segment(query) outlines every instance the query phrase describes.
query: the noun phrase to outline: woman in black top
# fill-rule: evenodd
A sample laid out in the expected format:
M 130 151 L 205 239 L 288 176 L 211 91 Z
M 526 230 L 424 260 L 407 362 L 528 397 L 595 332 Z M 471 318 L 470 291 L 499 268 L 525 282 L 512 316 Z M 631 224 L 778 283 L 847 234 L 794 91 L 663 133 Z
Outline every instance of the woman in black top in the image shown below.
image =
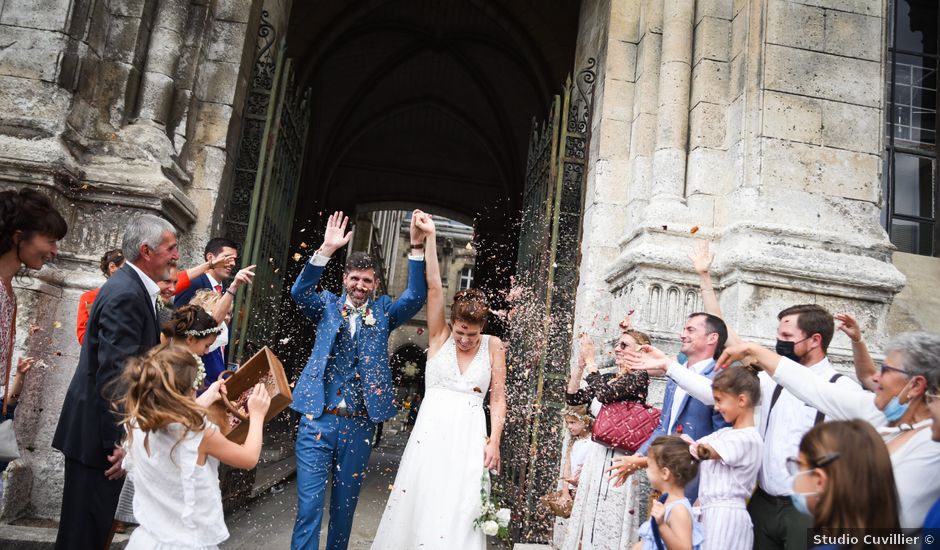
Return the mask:
M 592 448 L 582 471 L 571 515 L 566 526 L 561 547 L 566 550 L 576 550 L 580 548 L 615 549 L 627 547 L 635 541 L 640 516 L 630 504 L 633 498 L 634 488 L 632 482 L 617 488 L 608 479 L 607 469 L 611 467 L 613 458 L 625 455 L 625 451 L 610 448 L 592 441 Z M 646 334 L 631 329 L 629 316 L 620 324 L 621 335 L 613 350 L 616 367 L 610 372 L 602 372 L 597 368 L 593 341 L 590 336 L 582 334 L 580 338 L 580 357 L 578 365 L 572 370 L 567 390 L 566 401 L 569 406 L 588 404 L 595 418 L 602 405 L 626 400 L 645 404 L 650 376 L 644 371 L 631 371 L 626 364 L 626 351 L 638 351 L 639 346 L 650 342 Z M 586 387 L 581 387 L 582 374 L 587 370 Z

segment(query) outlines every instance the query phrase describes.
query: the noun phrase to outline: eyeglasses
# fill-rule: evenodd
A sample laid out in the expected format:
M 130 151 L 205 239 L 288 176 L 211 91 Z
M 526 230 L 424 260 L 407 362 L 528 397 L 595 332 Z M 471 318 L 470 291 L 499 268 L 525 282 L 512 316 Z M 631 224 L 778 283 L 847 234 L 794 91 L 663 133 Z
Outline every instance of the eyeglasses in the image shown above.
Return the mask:
M 897 368 L 884 364 L 880 365 L 880 375 L 883 377 L 886 371 L 892 371 L 900 373 L 906 376 L 911 376 L 910 373 L 902 369 Z
M 788 473 L 792 476 L 796 475 L 803 471 L 808 471 L 812 469 L 824 467 L 841 457 L 840 453 L 834 452 L 822 456 L 815 460 L 808 461 L 810 468 L 806 470 L 802 469 L 802 465 L 797 457 L 790 457 L 786 459 L 786 466 Z

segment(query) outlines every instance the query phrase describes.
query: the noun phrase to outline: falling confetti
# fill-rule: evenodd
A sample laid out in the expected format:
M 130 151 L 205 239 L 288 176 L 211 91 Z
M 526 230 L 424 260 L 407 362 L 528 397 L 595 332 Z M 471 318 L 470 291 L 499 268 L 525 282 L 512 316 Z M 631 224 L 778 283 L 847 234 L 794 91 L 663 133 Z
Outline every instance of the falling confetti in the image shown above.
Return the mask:
M 667 225 L 663 225 L 661 226 L 663 231 L 664 231 L 668 230 L 668 226 Z
M 54 321 L 52 325 L 54 329 L 58 329 L 62 326 L 61 322 L 57 321 Z
M 305 242 L 301 242 L 300 244 L 300 248 L 303 249 L 307 249 L 308 247 L 307 243 Z
M 300 253 L 295 253 L 292 257 L 292 258 L 294 262 L 298 262 L 301 260 L 302 256 Z
M 699 231 L 699 227 L 697 224 L 690 229 L 690 233 L 693 234 L 697 233 Z

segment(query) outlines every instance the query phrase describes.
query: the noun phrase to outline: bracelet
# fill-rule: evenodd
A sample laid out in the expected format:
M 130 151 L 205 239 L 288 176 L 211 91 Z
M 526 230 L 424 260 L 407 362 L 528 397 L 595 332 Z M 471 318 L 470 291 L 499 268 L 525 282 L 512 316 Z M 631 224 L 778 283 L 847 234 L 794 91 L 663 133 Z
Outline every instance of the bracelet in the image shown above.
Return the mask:
M 227 288 L 224 292 L 233 296 L 233 298 L 236 297 L 236 293 L 231 290 L 231 288 Z
M 411 246 L 412 249 L 419 250 L 424 249 L 424 243 L 420 243 L 416 244 L 412 243 Z

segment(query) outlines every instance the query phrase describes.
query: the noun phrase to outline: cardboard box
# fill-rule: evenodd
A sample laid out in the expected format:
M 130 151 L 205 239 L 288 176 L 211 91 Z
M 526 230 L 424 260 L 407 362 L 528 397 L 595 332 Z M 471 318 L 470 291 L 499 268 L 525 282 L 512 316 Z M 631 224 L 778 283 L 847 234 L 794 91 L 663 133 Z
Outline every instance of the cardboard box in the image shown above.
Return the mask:
M 292 401 L 292 393 L 282 364 L 269 348 L 265 346 L 229 376 L 226 382 L 227 394 L 233 405 L 242 394 L 252 388 L 271 372 L 273 379 L 267 383 L 266 387 L 271 398 L 271 403 L 265 418 L 266 423 L 289 406 Z M 249 424 L 249 420 L 241 421 L 233 429 L 230 420 L 230 411 L 224 402 L 220 399 L 209 408 L 209 417 L 231 441 L 241 444 L 246 440 Z

